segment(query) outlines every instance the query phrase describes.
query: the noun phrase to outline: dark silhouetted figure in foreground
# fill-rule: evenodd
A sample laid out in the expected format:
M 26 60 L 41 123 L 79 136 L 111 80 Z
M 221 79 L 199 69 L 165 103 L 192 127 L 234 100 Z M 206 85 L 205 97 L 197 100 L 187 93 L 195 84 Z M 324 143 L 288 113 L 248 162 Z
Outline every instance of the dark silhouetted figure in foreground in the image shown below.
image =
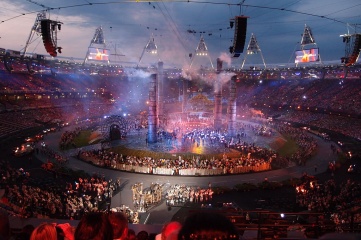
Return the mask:
M 128 237 L 128 222 L 127 218 L 123 213 L 119 212 L 113 212 L 108 215 L 108 218 L 112 226 L 113 230 L 113 239 L 116 240 L 126 240 Z
M 178 233 L 182 226 L 181 223 L 180 223 L 176 221 L 172 221 L 164 224 L 161 233 L 157 234 L 155 238 L 157 240 L 167 240 L 168 238 L 168 237 L 177 239 L 176 238 L 176 237 L 178 234 Z M 172 237 L 169 236 L 172 235 Z
M 76 231 L 75 229 L 74 239 L 77 240 L 90 240 L 88 239 L 97 240 L 113 240 L 113 230 L 111 224 L 108 219 L 108 218 L 104 213 L 98 212 L 90 212 L 92 213 L 84 214 L 77 226 Z
M 149 235 L 147 231 L 141 230 L 143 231 L 138 232 L 137 236 L 137 240 L 148 240 Z
M 236 228 L 230 221 L 227 217 L 218 213 L 210 212 L 198 212 L 188 216 L 179 232 L 178 236 L 178 240 L 239 240 L 239 234 Z
M 34 229 L 31 235 L 30 240 L 58 240 L 57 233 L 57 231 L 55 225 L 50 223 L 43 223 Z
M 15 237 L 15 240 L 29 240 L 32 233 L 35 228 L 33 225 L 29 224 L 28 224 L 23 227 L 21 232 Z
M 132 229 L 128 229 L 128 240 L 136 240 L 136 235 L 134 230 Z
M 8 213 L 5 211 L 0 210 L 0 239 L 8 240 L 10 237 L 10 225 Z

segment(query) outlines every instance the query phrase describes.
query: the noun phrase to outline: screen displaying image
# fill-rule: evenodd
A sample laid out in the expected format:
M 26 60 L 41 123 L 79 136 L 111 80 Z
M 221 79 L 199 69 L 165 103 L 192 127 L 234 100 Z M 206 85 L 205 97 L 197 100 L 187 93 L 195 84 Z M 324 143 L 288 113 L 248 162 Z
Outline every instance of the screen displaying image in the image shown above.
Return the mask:
M 104 49 L 100 48 L 89 47 L 88 50 L 88 59 L 91 60 L 104 61 L 108 61 L 109 59 L 109 51 L 108 49 Z
M 309 49 L 299 50 L 295 52 L 295 63 L 303 63 L 319 61 L 319 57 L 318 48 L 311 48 L 313 49 Z

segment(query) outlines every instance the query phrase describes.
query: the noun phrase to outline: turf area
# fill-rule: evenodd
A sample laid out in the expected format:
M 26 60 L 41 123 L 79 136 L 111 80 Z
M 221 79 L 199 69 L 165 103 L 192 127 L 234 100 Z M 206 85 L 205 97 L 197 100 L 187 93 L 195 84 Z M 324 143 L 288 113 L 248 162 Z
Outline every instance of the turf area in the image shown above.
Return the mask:
M 290 156 L 298 150 L 298 146 L 295 140 L 293 140 L 290 136 L 284 135 L 284 140 L 283 138 L 282 144 L 278 143 L 277 142 L 281 141 L 280 139 L 276 139 L 276 144 L 278 144 L 278 148 L 275 148 L 279 155 L 283 157 L 287 157 Z

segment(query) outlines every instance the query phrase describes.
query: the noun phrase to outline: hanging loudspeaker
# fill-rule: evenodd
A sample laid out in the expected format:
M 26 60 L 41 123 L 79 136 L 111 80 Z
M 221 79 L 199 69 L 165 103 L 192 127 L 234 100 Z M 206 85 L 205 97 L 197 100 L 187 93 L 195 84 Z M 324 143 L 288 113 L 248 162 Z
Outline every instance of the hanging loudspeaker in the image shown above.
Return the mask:
M 43 43 L 46 50 L 51 56 L 56 57 L 57 55 L 56 38 L 54 41 L 52 32 L 57 30 L 53 28 L 55 22 L 48 19 L 45 19 L 41 20 L 41 21 L 41 30 Z
M 236 16 L 235 19 L 235 25 L 234 38 L 233 45 L 234 46 L 230 47 L 231 52 L 233 55 L 233 57 L 239 57 L 242 52 L 243 54 L 244 45 L 245 45 L 247 26 L 247 18 L 249 17 L 243 16 Z
M 357 60 L 359 58 L 361 46 L 361 34 L 356 34 L 355 37 L 354 44 L 351 56 L 347 59 L 349 61 L 346 61 L 346 66 L 348 66 L 354 64 Z

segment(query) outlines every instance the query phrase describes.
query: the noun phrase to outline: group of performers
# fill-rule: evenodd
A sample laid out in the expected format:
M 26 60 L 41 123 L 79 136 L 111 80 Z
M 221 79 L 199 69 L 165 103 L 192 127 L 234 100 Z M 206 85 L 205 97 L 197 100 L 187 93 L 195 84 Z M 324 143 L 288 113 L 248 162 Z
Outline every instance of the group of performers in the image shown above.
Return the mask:
M 132 186 L 132 198 L 134 206 L 136 211 L 141 212 L 146 212 L 149 207 L 160 202 L 162 198 L 162 185 L 157 183 L 152 183 L 150 187 L 145 189 L 143 189 L 143 183 L 137 183 Z
M 170 186 L 165 192 L 165 196 L 164 197 L 168 206 L 182 205 L 188 202 L 193 203 L 202 203 L 207 202 L 211 200 L 214 193 L 209 183 L 208 188 L 202 188 L 198 187 L 175 184 Z M 149 188 L 143 189 L 143 183 L 137 183 L 132 186 L 133 198 L 132 197 L 135 211 L 140 212 L 146 212 L 149 207 L 156 204 L 160 203 L 163 197 L 163 185 L 156 183 L 152 183 Z
M 199 203 L 206 202 L 212 199 L 213 193 L 214 193 L 211 187 L 206 188 L 194 187 L 184 185 L 180 185 L 176 184 L 177 185 L 173 185 L 167 190 L 165 198 L 166 200 L 166 204 L 170 206 L 179 205 L 183 205 L 183 204 L 188 202 L 193 203 Z

